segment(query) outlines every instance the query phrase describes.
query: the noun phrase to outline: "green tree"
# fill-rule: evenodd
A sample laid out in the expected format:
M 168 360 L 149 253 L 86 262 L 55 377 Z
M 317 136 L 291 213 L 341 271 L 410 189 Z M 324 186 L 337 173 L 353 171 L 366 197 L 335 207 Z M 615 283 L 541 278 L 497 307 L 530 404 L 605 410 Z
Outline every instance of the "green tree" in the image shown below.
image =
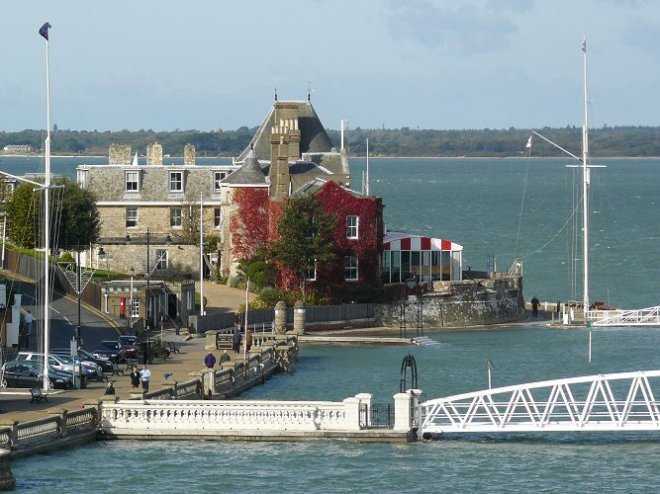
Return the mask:
M 71 250 L 84 249 L 91 243 L 95 243 L 98 239 L 100 231 L 100 220 L 94 197 L 89 191 L 81 189 L 78 184 L 68 179 L 64 179 L 57 182 L 59 186 L 51 189 L 51 220 L 48 224 L 55 225 L 51 230 L 51 247 L 61 247 Z M 8 219 L 8 236 L 18 246 L 30 249 L 35 248 L 40 237 L 40 222 L 43 192 L 37 192 L 34 184 L 25 183 L 18 186 L 7 202 L 6 207 Z
M 291 199 L 284 208 L 282 217 L 277 226 L 278 239 L 270 242 L 267 248 L 267 253 L 270 260 L 279 264 L 288 269 L 295 274 L 301 284 L 301 291 L 305 297 L 305 274 L 309 271 L 334 261 L 336 255 L 335 250 L 334 233 L 336 218 L 332 215 L 325 212 L 320 202 L 314 196 L 309 195 Z
M 36 185 L 25 183 L 18 186 L 6 203 L 6 211 L 8 223 L 8 229 L 7 234 L 9 239 L 17 245 L 24 248 L 33 249 L 36 245 L 36 237 L 35 233 L 37 228 L 38 216 L 40 209 L 40 195 L 35 192 Z
M 73 251 L 84 250 L 89 245 L 97 242 L 100 232 L 100 220 L 95 198 L 91 192 L 82 188 L 76 183 L 68 179 L 57 181 L 57 185 L 62 185 L 61 193 L 56 196 L 61 198 L 61 205 L 54 205 L 61 208 L 61 215 L 59 224 L 57 245 Z

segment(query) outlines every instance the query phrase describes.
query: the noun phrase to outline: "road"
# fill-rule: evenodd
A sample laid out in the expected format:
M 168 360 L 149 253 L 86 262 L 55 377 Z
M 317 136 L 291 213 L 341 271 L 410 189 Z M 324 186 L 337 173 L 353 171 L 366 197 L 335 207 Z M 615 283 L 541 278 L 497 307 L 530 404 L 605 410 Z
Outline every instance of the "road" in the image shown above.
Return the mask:
M 51 307 L 50 348 L 60 348 L 69 347 L 71 339 L 75 337 L 75 332 L 78 320 L 77 301 L 65 297 L 60 294 L 54 293 Z M 101 340 L 117 339 L 117 330 L 108 321 L 95 311 L 86 309 L 82 304 L 81 309 L 81 325 L 82 347 L 90 352 L 97 348 Z M 13 297 L 9 297 L 10 290 L 14 293 L 22 293 L 22 306 L 24 310 L 31 309 L 35 319 L 33 330 L 29 345 L 31 350 L 43 350 L 43 323 L 41 319 L 41 308 L 36 306 L 35 293 L 35 283 L 13 280 L 8 280 L 7 292 L 9 305 L 13 302 Z

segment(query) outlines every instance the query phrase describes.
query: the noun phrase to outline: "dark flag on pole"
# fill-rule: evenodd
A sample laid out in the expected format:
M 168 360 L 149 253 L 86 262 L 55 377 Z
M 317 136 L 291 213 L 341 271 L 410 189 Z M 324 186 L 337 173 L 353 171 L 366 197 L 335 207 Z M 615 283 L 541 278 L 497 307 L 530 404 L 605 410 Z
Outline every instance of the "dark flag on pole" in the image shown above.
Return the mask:
M 39 34 L 47 40 L 49 40 L 49 34 L 48 30 L 52 27 L 47 21 L 39 30 Z

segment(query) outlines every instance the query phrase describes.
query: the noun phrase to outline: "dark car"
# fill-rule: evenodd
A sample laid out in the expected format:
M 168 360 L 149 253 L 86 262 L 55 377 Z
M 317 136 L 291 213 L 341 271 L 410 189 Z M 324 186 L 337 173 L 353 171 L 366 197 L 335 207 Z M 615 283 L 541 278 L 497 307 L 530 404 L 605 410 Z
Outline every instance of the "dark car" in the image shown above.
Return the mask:
M 126 361 L 126 356 L 125 351 L 120 342 L 116 340 L 107 340 L 101 341 L 100 345 L 97 349 L 93 351 L 93 355 L 98 358 L 109 360 L 110 362 L 114 361 L 118 363 L 122 363 Z
M 125 357 L 130 359 L 134 359 L 138 357 L 139 346 L 137 342 L 137 337 L 129 335 L 123 335 L 119 337 L 119 341 L 123 348 L 125 353 Z
M 43 383 L 41 363 L 34 361 L 19 360 L 21 361 L 8 361 L 2 366 L 3 387 L 41 387 Z M 72 374 L 57 370 L 53 368 L 48 368 L 50 386 L 54 388 L 69 389 L 72 385 Z

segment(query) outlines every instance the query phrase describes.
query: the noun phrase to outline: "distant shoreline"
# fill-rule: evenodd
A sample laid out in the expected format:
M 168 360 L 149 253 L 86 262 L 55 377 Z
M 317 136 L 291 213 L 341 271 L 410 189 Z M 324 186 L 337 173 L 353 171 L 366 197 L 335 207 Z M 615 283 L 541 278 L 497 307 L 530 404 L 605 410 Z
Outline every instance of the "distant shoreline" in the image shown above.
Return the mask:
M 466 155 L 452 156 L 400 156 L 380 155 L 376 156 L 370 155 L 369 159 L 422 159 L 449 160 L 472 159 L 477 160 L 500 159 L 539 159 L 568 158 L 559 155 L 551 156 L 473 156 Z M 660 159 L 660 156 L 609 156 L 605 157 L 595 156 L 591 156 L 591 161 L 598 160 L 624 160 L 628 159 L 649 160 Z M 24 154 L 10 153 L 5 154 L 0 151 L 0 159 L 7 157 L 10 158 L 43 158 L 43 154 L 37 153 Z M 51 158 L 78 158 L 82 159 L 89 158 L 107 158 L 107 155 L 51 155 Z M 235 158 L 235 156 L 205 156 L 196 158 L 200 160 L 223 159 L 228 159 Z M 348 155 L 349 159 L 359 159 L 366 158 L 366 155 Z M 171 156 L 167 158 L 178 159 L 183 159 L 183 156 Z

